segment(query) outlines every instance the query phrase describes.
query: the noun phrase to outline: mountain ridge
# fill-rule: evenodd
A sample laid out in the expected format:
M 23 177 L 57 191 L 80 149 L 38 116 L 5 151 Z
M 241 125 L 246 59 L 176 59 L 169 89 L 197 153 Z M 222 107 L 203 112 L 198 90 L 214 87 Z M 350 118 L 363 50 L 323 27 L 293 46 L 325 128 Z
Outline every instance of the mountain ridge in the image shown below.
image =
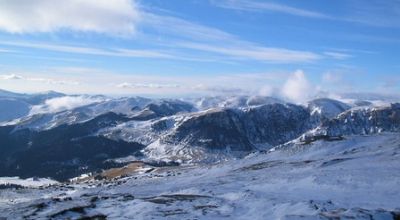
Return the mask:
M 192 102 L 176 99 L 148 99 L 140 97 L 104 99 L 57 112 L 41 113 L 21 118 L 0 128 L 3 163 L 0 163 L 2 174 L 27 176 L 34 175 L 47 178 L 51 173 L 40 165 L 56 161 L 54 155 L 58 153 L 68 155 L 57 162 L 62 172 L 52 177 L 63 179 L 89 172 L 95 172 L 107 166 L 102 166 L 103 162 L 135 155 L 135 159 L 147 161 L 174 161 L 180 164 L 208 164 L 233 159 L 242 158 L 254 152 L 266 151 L 277 146 L 297 140 L 307 143 L 323 138 L 328 139 L 349 135 L 361 135 L 384 132 L 398 132 L 400 127 L 399 104 L 393 104 L 385 106 L 367 106 L 359 107 L 336 100 L 325 98 L 313 99 L 305 105 L 287 103 L 271 97 L 249 96 L 239 96 L 241 97 L 211 98 L 212 105 L 199 106 L 197 98 Z M 29 166 L 22 166 L 30 154 L 41 155 Z M 86 153 L 79 156 L 79 151 L 85 152 L 92 151 L 92 155 Z M 77 152 L 71 153 L 70 149 L 77 149 Z M 33 172 L 34 167 L 39 168 Z

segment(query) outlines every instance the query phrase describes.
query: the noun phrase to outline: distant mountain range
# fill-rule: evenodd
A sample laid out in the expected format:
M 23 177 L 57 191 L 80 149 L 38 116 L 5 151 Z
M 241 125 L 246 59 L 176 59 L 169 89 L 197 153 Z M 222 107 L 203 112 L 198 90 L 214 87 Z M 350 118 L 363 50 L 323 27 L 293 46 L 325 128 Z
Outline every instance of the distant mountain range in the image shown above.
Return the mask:
M 185 164 L 198 163 L 211 163 L 234 158 L 240 158 L 257 151 L 264 151 L 297 139 L 306 143 L 321 138 L 335 138 L 347 135 L 359 135 L 386 132 L 398 132 L 400 128 L 400 105 L 385 100 L 369 99 L 353 99 L 346 102 L 325 98 L 312 100 L 303 105 L 288 103 L 273 97 L 253 96 L 210 97 L 188 99 L 150 99 L 141 97 L 111 98 L 103 96 L 72 96 L 54 92 L 35 94 L 19 94 L 0 90 L 0 176 L 41 177 L 51 177 L 58 180 L 66 180 L 84 173 L 95 172 L 118 165 L 113 159 L 128 157 L 144 161 L 172 161 Z

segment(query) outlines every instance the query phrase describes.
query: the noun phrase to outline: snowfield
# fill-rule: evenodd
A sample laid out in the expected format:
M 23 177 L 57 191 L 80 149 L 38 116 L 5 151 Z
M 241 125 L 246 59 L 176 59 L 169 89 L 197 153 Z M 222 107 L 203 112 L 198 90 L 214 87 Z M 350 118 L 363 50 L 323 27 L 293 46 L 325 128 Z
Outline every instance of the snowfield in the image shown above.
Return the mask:
M 59 182 L 50 179 L 42 178 L 34 178 L 22 179 L 18 177 L 0 177 L 0 185 L 4 185 L 11 184 L 19 185 L 25 187 L 36 187 L 52 185 L 56 184 Z
M 400 219 L 400 135 L 396 133 L 382 133 L 368 136 L 346 136 L 340 141 L 318 141 L 308 144 L 292 142 L 265 153 L 254 153 L 243 159 L 232 160 L 216 165 L 187 166 L 158 168 L 111 181 L 100 180 L 94 182 L 66 184 L 37 188 L 10 189 L 0 190 L 0 217 L 11 219 L 79 219 L 85 217 L 95 219 L 257 219 Z

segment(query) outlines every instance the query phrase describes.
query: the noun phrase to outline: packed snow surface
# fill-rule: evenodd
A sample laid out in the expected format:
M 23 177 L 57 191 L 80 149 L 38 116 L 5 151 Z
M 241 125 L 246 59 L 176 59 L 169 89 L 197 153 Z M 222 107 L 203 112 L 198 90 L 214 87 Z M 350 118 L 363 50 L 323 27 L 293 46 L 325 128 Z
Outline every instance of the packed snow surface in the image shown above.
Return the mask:
M 307 144 L 302 144 L 293 142 L 263 153 L 255 153 L 239 160 L 232 160 L 216 165 L 187 166 L 158 168 L 150 172 L 140 173 L 115 180 L 59 185 L 38 189 L 8 189 L 0 191 L 0 217 L 6 217 L 10 219 L 39 219 L 77 219 L 85 217 L 91 217 L 115 219 L 292 219 L 398 219 L 400 215 L 400 137 L 398 133 L 382 133 L 377 135 L 365 136 L 346 136 L 340 141 L 318 141 Z
M 58 183 L 59 182 L 50 179 L 44 178 L 34 178 L 22 179 L 18 177 L 0 177 L 0 185 L 4 185 L 11 184 L 17 185 L 25 187 L 36 187 L 53 185 Z

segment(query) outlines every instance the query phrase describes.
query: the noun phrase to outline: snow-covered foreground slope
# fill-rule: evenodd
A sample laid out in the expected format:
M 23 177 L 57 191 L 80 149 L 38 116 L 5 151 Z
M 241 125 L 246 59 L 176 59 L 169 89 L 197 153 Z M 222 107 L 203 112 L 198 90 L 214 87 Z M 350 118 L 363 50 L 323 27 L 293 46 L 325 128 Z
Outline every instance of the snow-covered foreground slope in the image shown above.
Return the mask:
M 111 181 L 52 186 L 41 189 L 0 190 L 0 216 L 12 219 L 32 218 L 77 219 L 83 217 L 93 217 L 115 219 L 192 219 L 400 219 L 400 136 L 396 133 L 382 133 L 374 136 L 347 136 L 344 140 L 331 142 L 317 141 L 307 145 L 290 144 L 268 153 L 253 154 L 244 159 L 230 161 L 212 166 L 182 167 L 170 167 L 158 168 L 146 173 L 138 174 Z
M 0 177 L 0 185 L 18 185 L 24 187 L 37 187 L 50 185 L 55 184 L 59 183 L 58 182 L 50 179 L 42 178 L 34 178 L 22 179 L 18 177 Z

